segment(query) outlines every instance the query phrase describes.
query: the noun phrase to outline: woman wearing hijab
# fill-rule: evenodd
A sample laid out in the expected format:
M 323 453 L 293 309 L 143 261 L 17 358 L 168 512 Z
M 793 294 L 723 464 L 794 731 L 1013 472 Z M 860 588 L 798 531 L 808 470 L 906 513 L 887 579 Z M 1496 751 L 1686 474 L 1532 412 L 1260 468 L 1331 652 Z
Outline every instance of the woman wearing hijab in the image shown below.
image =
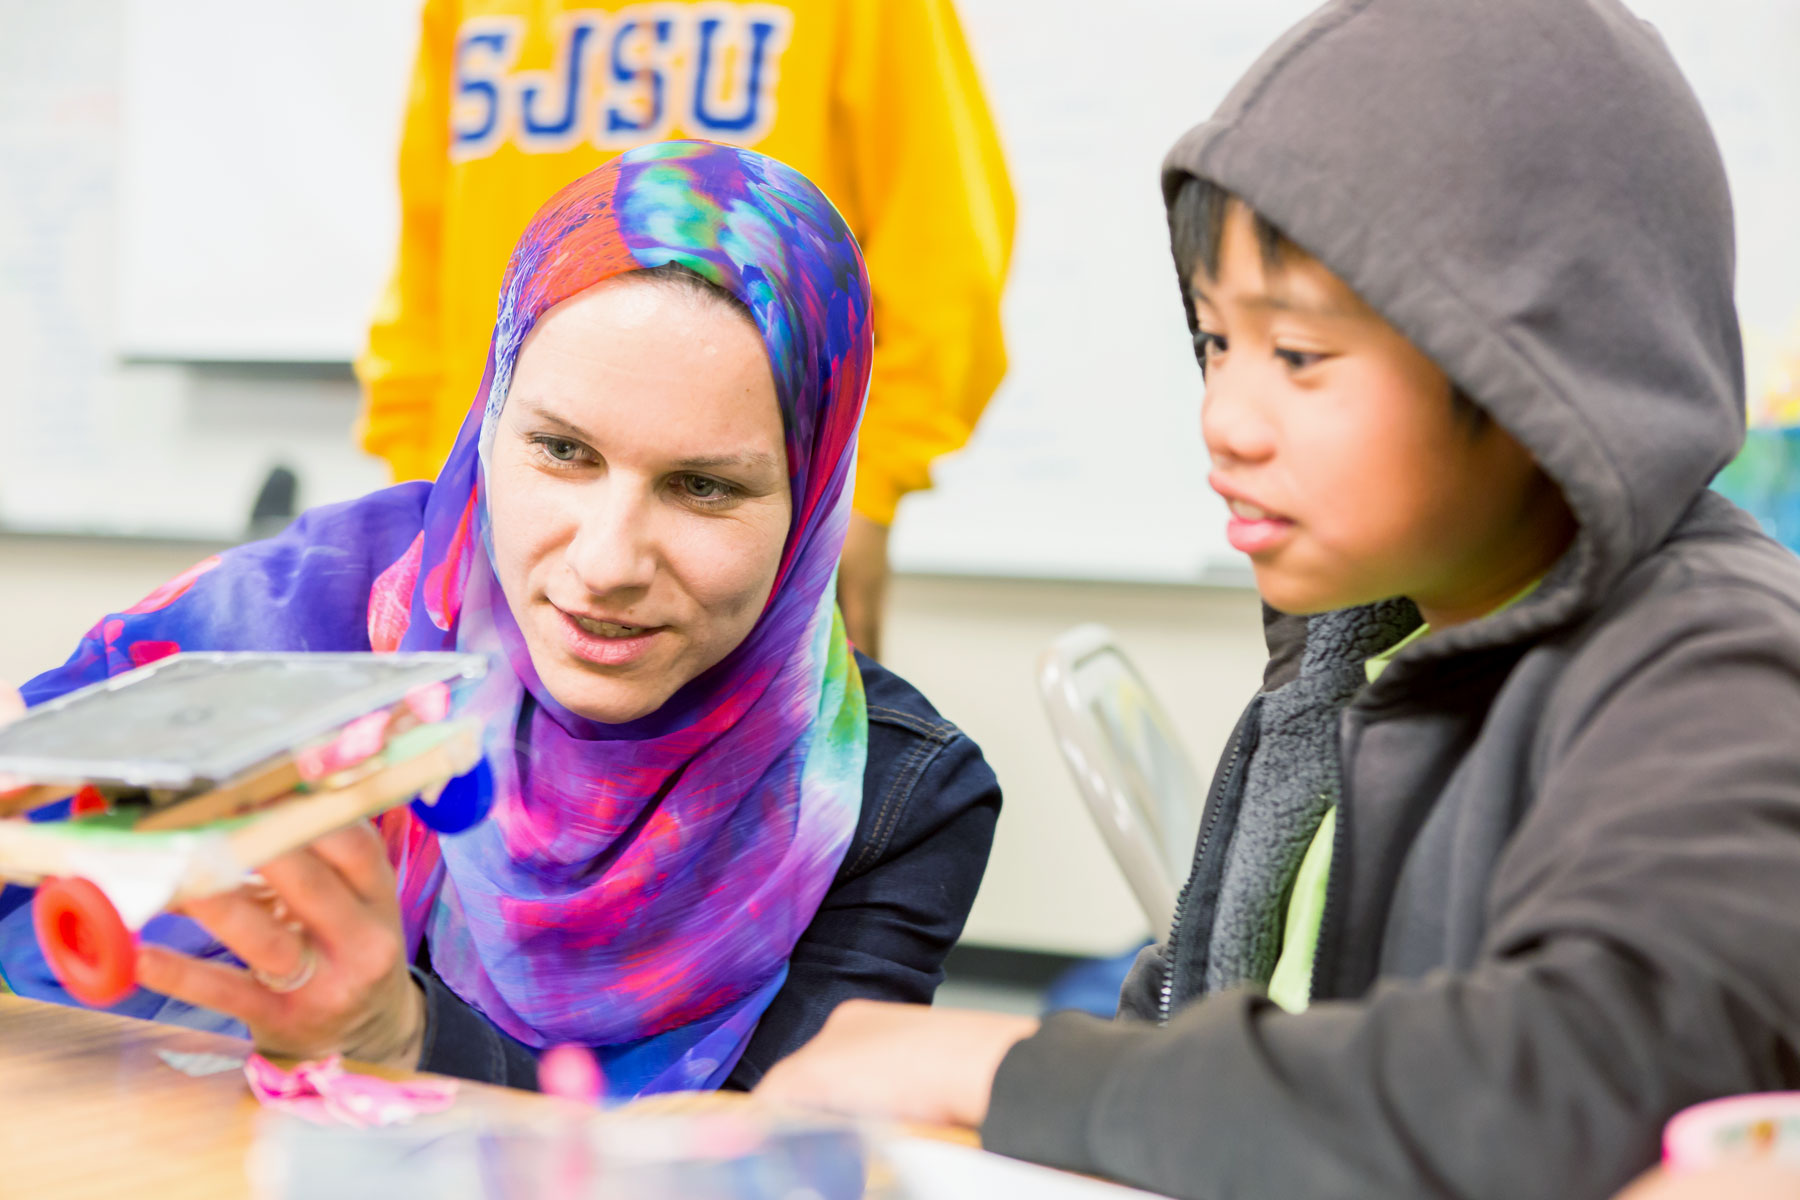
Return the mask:
M 263 1048 L 304 1057 L 333 1053 L 522 1086 L 535 1084 L 535 1050 L 570 1041 L 596 1049 L 611 1095 L 750 1084 L 851 995 L 928 1001 L 977 889 L 999 805 L 998 788 L 978 749 L 901 680 L 850 650 L 833 598 L 833 576 L 848 517 L 853 443 L 870 370 L 869 284 L 854 240 L 826 198 L 799 174 L 757 153 L 703 142 L 666 142 L 637 149 L 572 183 L 543 207 L 520 240 L 505 276 L 485 380 L 436 483 L 406 484 L 305 515 L 280 537 L 210 558 L 129 610 L 101 620 L 68 662 L 24 687 L 32 705 L 177 650 L 477 650 L 494 664 L 471 704 L 484 720 L 497 797 L 490 818 L 466 834 L 440 838 L 403 808 L 267 865 L 264 892 L 241 890 L 150 922 L 139 961 L 140 989 L 119 1011 L 215 1028 L 237 1021 Z M 36 951 L 22 888 L 0 895 L 0 971 L 15 992 L 69 1002 Z

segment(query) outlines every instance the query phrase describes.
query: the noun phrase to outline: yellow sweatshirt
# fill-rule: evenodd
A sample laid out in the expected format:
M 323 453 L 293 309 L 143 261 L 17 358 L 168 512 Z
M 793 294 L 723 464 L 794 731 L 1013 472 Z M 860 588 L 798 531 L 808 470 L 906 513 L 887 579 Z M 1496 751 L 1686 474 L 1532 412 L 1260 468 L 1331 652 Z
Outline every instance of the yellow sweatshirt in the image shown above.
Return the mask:
M 928 486 L 930 462 L 963 444 L 1005 369 L 998 305 L 1012 243 L 1015 205 L 1000 148 L 951 0 L 787 0 L 781 3 L 566 3 L 559 0 L 426 0 L 400 155 L 402 222 L 397 265 L 357 365 L 366 395 L 361 437 L 366 449 L 389 460 L 398 479 L 435 477 L 480 382 L 505 262 L 530 216 L 556 189 L 631 145 L 671 137 L 699 137 L 754 147 L 799 169 L 829 194 L 861 241 L 873 282 L 876 353 L 871 395 L 859 442 L 855 511 L 886 524 L 903 493 Z

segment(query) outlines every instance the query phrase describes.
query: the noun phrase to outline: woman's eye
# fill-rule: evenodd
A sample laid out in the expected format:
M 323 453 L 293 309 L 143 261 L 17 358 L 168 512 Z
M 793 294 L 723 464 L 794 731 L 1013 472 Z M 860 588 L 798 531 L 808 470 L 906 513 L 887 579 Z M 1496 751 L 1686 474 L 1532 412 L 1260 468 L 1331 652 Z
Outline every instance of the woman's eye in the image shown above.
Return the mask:
M 1298 370 L 1314 365 L 1324 360 L 1327 356 L 1323 353 L 1276 348 L 1275 355 L 1291 369 Z
M 537 436 L 531 440 L 550 458 L 560 463 L 573 463 L 579 458 L 583 449 L 580 443 L 564 438 L 549 436 Z
M 713 478 L 697 475 L 685 475 L 678 478 L 678 487 L 684 495 L 692 499 L 709 502 L 718 502 L 729 499 L 735 494 L 736 490 L 730 485 Z

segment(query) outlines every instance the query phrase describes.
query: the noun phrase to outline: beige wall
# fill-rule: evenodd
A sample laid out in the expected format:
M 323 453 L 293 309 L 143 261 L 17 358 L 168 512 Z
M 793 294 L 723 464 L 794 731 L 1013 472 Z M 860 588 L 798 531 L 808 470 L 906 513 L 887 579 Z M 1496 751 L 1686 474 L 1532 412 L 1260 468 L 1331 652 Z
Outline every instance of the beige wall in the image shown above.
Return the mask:
M 102 614 L 132 604 L 161 583 L 217 549 L 207 545 L 137 541 L 129 539 L 22 537 L 0 535 L 0 678 L 14 685 L 65 660 L 81 637 Z
M 1038 652 L 1062 630 L 1089 620 L 1108 624 L 1169 711 L 1204 781 L 1260 675 L 1264 660 L 1259 604 L 1249 590 L 936 577 L 900 577 L 894 588 L 887 638 L 887 661 L 979 742 L 1003 785 L 1004 807 L 986 879 L 965 937 L 989 945 L 1086 954 L 1113 954 L 1144 935 L 1146 922 L 1095 831 L 1055 746 L 1034 687 Z
M 1110 625 L 1170 711 L 1204 777 L 1260 673 L 1263 657 L 1256 597 L 1242 590 L 903 576 L 895 582 L 887 636 L 889 663 L 979 741 L 1003 784 L 1005 807 L 990 867 L 966 936 L 982 944 L 1074 953 L 1113 953 L 1144 934 L 1145 922 L 1085 815 L 1049 733 L 1033 685 L 1035 657 L 1053 636 L 1072 625 L 1095 619 Z M 61 661 L 98 615 L 130 603 L 210 551 L 210 547 L 133 541 L 0 537 L 0 678 L 17 682 Z

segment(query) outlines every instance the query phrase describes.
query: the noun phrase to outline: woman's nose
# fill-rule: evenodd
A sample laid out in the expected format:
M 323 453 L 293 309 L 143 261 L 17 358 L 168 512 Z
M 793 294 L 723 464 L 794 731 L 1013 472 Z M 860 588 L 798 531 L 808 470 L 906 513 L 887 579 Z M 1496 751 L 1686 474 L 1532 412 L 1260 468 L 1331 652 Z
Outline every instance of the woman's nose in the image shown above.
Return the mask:
M 1202 406 L 1202 432 L 1210 456 L 1215 463 L 1258 463 L 1272 456 L 1274 449 L 1274 429 L 1254 381 L 1231 377 L 1227 371 L 1215 370 L 1209 374 Z
M 584 489 L 576 533 L 569 543 L 564 555 L 571 572 L 591 596 L 648 588 L 656 572 L 656 558 L 651 506 L 625 481 L 614 476 L 597 482 L 591 489 Z

